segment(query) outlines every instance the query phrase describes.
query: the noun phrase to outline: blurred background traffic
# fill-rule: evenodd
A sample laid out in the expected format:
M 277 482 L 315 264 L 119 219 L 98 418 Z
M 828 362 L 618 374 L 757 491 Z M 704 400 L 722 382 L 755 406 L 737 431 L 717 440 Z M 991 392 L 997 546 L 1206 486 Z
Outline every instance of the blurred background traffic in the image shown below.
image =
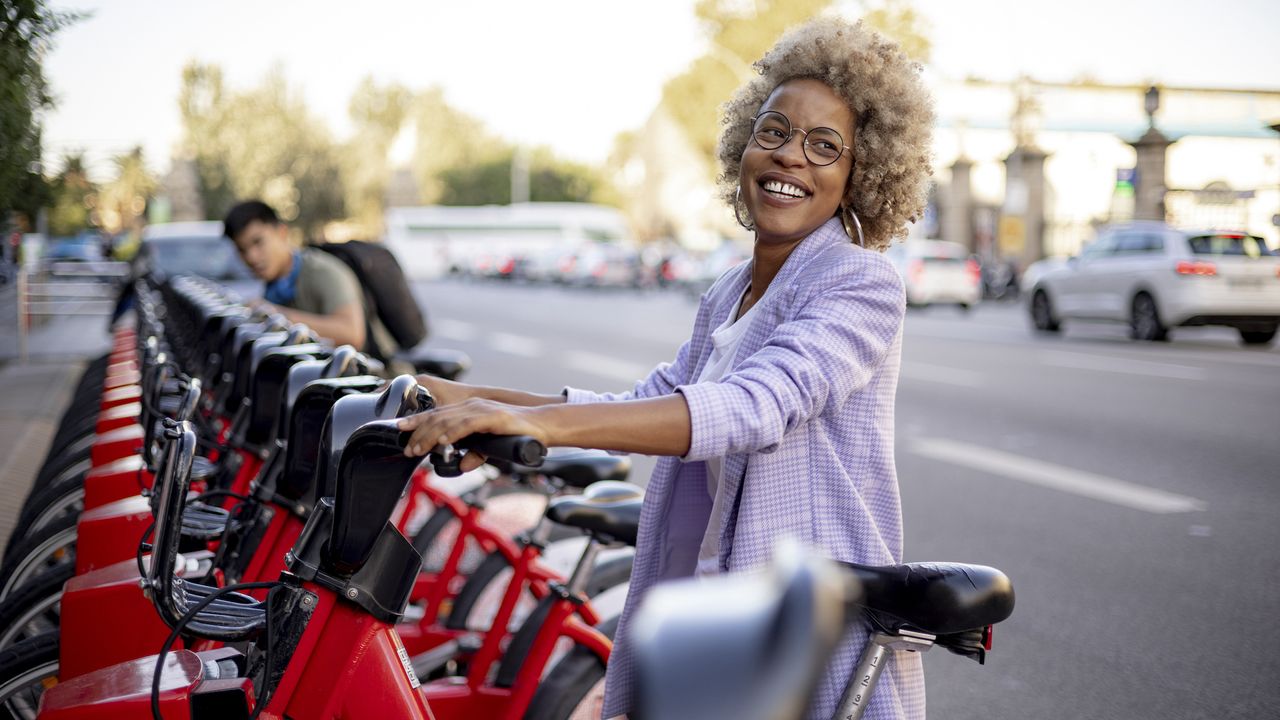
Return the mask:
M 1273 623 L 1280 557 L 1280 439 L 1280 254 L 1280 5 L 1268 1 L 1043 3 L 1006 0 L 654 0 L 650 2 L 127 3 L 0 0 L 6 50 L 0 75 L 0 216 L 5 238 L 0 277 L 0 358 L 84 358 L 105 348 L 113 283 L 134 264 L 210 276 L 250 297 L 259 293 L 216 222 L 235 200 L 258 196 L 279 209 L 301 241 L 383 241 L 398 257 L 428 318 L 431 345 L 463 349 L 474 359 L 471 381 L 553 393 L 565 384 L 620 390 L 673 354 L 690 329 L 698 295 L 723 271 L 751 256 L 750 236 L 715 197 L 718 109 L 784 29 L 818 12 L 864 18 L 917 57 L 938 102 L 929 210 L 890 254 L 909 295 L 896 430 L 908 559 L 984 562 L 1009 573 L 1019 604 L 986 669 L 926 659 L 931 716 L 951 718 L 1104 717 L 1264 717 L 1280 705 L 1280 632 Z M 637 457 L 634 478 L 644 483 L 651 461 Z

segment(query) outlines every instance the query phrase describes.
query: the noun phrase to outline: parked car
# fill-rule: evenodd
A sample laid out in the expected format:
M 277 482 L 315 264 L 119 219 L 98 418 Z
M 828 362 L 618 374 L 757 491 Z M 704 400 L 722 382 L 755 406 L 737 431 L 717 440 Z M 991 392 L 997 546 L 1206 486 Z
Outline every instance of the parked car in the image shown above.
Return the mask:
M 638 258 L 637 254 L 629 248 L 616 245 L 600 243 L 591 243 L 581 246 L 575 254 L 571 265 L 565 275 L 565 280 L 568 284 L 587 287 L 632 287 L 636 285 Z
M 206 277 L 226 286 L 245 297 L 261 293 L 261 284 L 240 258 L 232 242 L 223 236 L 223 224 L 219 221 L 166 223 L 151 225 L 144 229 L 141 243 L 134 263 L 146 263 L 142 267 L 169 276 L 188 274 Z
M 955 242 L 936 240 L 910 240 L 891 246 L 886 255 L 903 277 L 908 305 L 921 307 L 933 304 L 954 304 L 965 310 L 980 301 L 982 292 L 980 266 L 963 245 Z
M 677 278 L 676 283 L 683 287 L 690 297 L 696 298 L 702 295 L 719 277 L 732 268 L 751 259 L 751 249 L 731 240 L 726 239 L 718 246 L 699 261 L 686 256 L 676 256 L 675 267 L 671 268 L 672 274 Z
M 1049 267 L 1033 264 L 1024 278 L 1024 286 L 1030 287 L 1028 309 L 1035 328 L 1044 332 L 1057 332 L 1068 318 L 1127 322 L 1133 339 L 1165 340 L 1171 328 L 1182 326 L 1226 325 L 1237 329 L 1245 344 L 1266 344 L 1274 338 L 1280 325 L 1280 254 L 1266 246 L 1264 239 L 1242 232 L 1210 230 L 1200 231 L 1179 230 L 1162 223 L 1148 222 L 1104 227 L 1079 256 Z

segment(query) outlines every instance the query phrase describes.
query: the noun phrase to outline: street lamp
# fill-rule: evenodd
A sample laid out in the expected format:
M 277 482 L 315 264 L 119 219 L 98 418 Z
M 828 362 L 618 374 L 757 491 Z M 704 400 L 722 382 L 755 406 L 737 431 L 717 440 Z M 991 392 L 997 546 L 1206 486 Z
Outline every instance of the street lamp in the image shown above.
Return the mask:
M 1144 107 L 1149 119 L 1149 128 L 1154 130 L 1154 114 L 1159 108 L 1160 103 L 1159 90 L 1156 86 L 1150 86 L 1146 91 L 1144 97 Z
M 1280 208 L 1278 208 L 1277 213 L 1273 215 L 1272 220 L 1273 225 L 1280 228 Z M 1280 122 L 1269 125 L 1270 129 L 1280 135 Z M 1277 186 L 1277 195 L 1280 199 L 1280 183 Z

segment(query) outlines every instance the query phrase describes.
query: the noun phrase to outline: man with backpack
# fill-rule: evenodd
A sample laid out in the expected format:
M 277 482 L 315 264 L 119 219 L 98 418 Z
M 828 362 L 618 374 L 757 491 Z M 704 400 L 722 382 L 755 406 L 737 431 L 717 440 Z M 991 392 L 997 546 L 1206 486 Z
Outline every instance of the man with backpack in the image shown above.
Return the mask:
M 266 282 L 263 303 L 269 311 L 279 312 L 292 322 L 304 323 L 320 336 L 329 339 L 337 345 L 348 344 L 363 350 L 370 341 L 361 286 L 355 275 L 342 261 L 315 248 L 295 248 L 288 238 L 288 228 L 269 205 L 259 200 L 249 200 L 235 205 L 224 218 L 224 235 L 234 243 L 242 259 L 255 275 Z

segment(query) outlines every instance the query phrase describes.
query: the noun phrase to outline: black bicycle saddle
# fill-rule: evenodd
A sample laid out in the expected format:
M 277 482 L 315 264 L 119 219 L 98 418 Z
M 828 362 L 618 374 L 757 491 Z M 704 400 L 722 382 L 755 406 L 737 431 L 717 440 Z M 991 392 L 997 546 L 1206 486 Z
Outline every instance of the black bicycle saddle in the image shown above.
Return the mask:
M 955 563 L 914 563 L 884 566 L 871 566 L 848 563 L 840 563 L 852 570 L 864 587 L 862 606 L 873 613 L 872 619 L 890 630 L 913 629 L 937 635 L 951 634 L 977 629 L 1003 621 L 1011 615 L 1014 605 L 1014 593 L 1010 579 L 999 570 L 986 566 Z

